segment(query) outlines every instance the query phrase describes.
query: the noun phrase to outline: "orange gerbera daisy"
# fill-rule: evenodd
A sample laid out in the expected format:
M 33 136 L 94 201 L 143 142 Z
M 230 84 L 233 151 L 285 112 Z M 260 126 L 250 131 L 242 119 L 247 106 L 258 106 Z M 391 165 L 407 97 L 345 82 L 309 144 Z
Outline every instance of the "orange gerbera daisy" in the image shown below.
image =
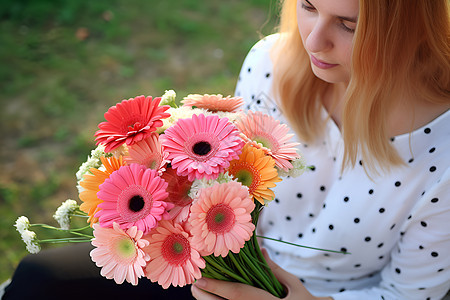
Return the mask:
M 191 106 L 189 107 L 196 106 L 194 107 L 205 109 L 212 112 L 216 112 L 220 111 L 225 112 L 235 112 L 242 106 L 244 102 L 242 97 L 232 97 L 230 96 L 224 97 L 220 94 L 215 95 L 211 95 L 205 94 L 206 95 L 194 94 L 190 94 L 182 100 L 183 106 Z
M 98 218 L 94 217 L 95 213 L 96 213 L 101 209 L 97 206 L 102 202 L 104 202 L 97 197 L 97 193 L 100 189 L 99 187 L 112 173 L 120 168 L 124 163 L 121 157 L 117 158 L 113 157 L 106 158 L 101 156 L 102 163 L 105 168 L 105 172 L 94 168 L 89 169 L 92 174 L 85 174 L 84 179 L 79 183 L 84 190 L 79 194 L 79 198 L 84 202 L 80 205 L 80 209 L 85 212 L 89 215 L 87 222 L 91 222 L 91 226 L 98 221 Z
M 258 201 L 263 204 L 265 200 L 269 201 L 273 200 L 275 196 L 273 191 L 269 188 L 275 187 L 277 182 L 281 181 L 281 179 L 278 175 L 275 165 L 275 160 L 271 157 L 265 154 L 263 150 L 254 147 L 246 143 L 239 158 L 240 159 L 231 161 L 228 169 L 228 173 L 244 185 L 249 188 L 249 194 L 253 196 Z

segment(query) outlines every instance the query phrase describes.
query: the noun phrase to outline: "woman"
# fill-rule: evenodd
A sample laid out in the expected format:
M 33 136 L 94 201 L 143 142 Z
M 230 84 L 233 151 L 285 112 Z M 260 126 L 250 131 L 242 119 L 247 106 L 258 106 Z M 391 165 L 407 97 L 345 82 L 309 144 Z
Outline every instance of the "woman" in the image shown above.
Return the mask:
M 272 264 L 275 273 L 288 291 L 287 299 L 441 299 L 450 288 L 450 231 L 447 226 L 450 215 L 449 195 L 450 191 L 450 111 L 450 3 L 446 0 L 338 0 L 286 0 L 283 4 L 280 34 L 270 36 L 256 44 L 244 62 L 235 94 L 248 100 L 247 108 L 266 112 L 289 123 L 303 143 L 303 155 L 313 169 L 299 178 L 290 178 L 280 183 L 274 191 L 278 198 L 265 210 L 259 223 L 261 235 L 299 244 L 343 251 L 350 254 L 335 254 L 293 247 L 280 243 L 263 241 L 264 245 L 280 266 Z M 191 289 L 196 299 L 274 299 L 267 292 L 245 285 L 201 278 Z

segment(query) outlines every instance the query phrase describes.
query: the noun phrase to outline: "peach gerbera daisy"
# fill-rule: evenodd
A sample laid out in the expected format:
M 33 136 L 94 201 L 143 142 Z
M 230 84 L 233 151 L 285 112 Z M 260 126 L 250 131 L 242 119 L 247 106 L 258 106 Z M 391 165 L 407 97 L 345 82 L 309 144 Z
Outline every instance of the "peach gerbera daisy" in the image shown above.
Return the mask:
M 80 182 L 80 186 L 84 189 L 79 195 L 79 198 L 84 202 L 80 205 L 80 209 L 85 212 L 89 215 L 87 222 L 93 224 L 97 222 L 98 218 L 94 216 L 100 209 L 98 206 L 101 202 L 104 202 L 97 197 L 97 193 L 100 189 L 99 187 L 113 172 L 117 170 L 124 165 L 122 157 L 117 158 L 113 157 L 106 158 L 102 157 L 100 158 L 105 169 L 104 171 L 93 168 L 89 169 L 92 174 L 85 174 L 83 177 L 85 178 Z
M 171 106 L 159 106 L 161 98 L 159 97 L 152 99 L 152 96 L 146 97 L 142 95 L 137 97 L 124 100 L 114 106 L 110 107 L 108 111 L 104 114 L 106 121 L 99 124 L 99 130 L 95 133 L 97 144 L 101 144 L 105 146 L 105 152 L 110 152 L 124 143 L 129 146 L 146 138 L 160 126 L 164 123 L 160 120 L 171 115 L 164 112 Z
M 135 226 L 140 230 L 146 233 L 156 226 L 157 222 L 165 218 L 169 218 L 167 211 L 173 207 L 173 204 L 164 201 L 168 195 L 166 190 L 168 185 L 162 178 L 157 175 L 157 171 L 138 164 L 132 164 L 130 165 L 121 167 L 107 178 L 104 183 L 99 186 L 100 190 L 97 194 L 97 197 L 104 201 L 97 206 L 101 208 L 95 215 L 99 220 L 101 227 L 112 227 L 114 222 L 118 223 L 122 229 L 126 229 Z
M 146 275 L 152 282 L 157 282 L 165 289 L 171 285 L 176 286 L 184 286 L 187 284 L 191 284 L 197 279 L 201 278 L 201 269 L 205 267 L 205 262 L 197 250 L 191 247 L 191 237 L 183 228 L 180 224 L 169 221 L 162 221 L 157 228 L 144 238 L 151 240 L 150 245 L 144 249 L 148 253 L 151 258 L 145 269 Z
M 109 279 L 113 279 L 118 284 L 122 284 L 125 280 L 133 285 L 137 285 L 138 279 L 144 276 L 144 268 L 151 257 L 141 249 L 149 245 L 149 241 L 142 239 L 143 233 L 134 226 L 125 231 L 121 229 L 117 223 L 113 223 L 113 228 L 103 228 L 98 224 L 94 224 L 94 229 L 93 233 L 95 238 L 92 241 L 92 245 L 96 247 L 89 254 L 98 267 L 102 267 L 100 274 Z
M 275 167 L 275 162 L 273 158 L 267 155 L 265 155 L 263 150 L 256 148 L 249 144 L 246 144 L 243 149 L 239 159 L 231 162 L 227 172 L 244 185 L 248 187 L 250 195 L 251 195 L 262 204 L 265 204 L 264 200 L 269 201 L 273 200 L 275 196 L 273 191 L 268 188 L 276 187 L 275 183 L 281 181 Z
M 244 143 L 240 137 L 237 128 L 229 122 L 227 118 L 220 118 L 216 115 L 205 116 L 204 114 L 198 114 L 186 119 L 179 119 L 176 124 L 168 128 L 160 138 L 165 150 L 169 153 L 169 157 L 172 167 L 177 170 L 177 174 L 181 176 L 187 176 L 191 182 L 196 178 L 215 179 L 225 169 L 229 166 L 229 161 L 237 158 L 240 153 Z
M 159 140 L 159 135 L 153 132 L 149 137 L 132 145 L 128 147 L 128 151 L 129 155 L 124 157 L 124 160 L 129 164 L 133 163 L 137 163 L 158 171 L 158 175 L 161 175 L 164 170 L 165 165 L 169 162 L 168 158 L 168 153 L 164 151 L 161 144 Z
M 238 182 L 233 181 L 221 184 L 217 184 L 211 187 L 202 189 L 198 198 L 191 207 L 191 213 L 188 221 L 191 226 L 192 242 L 192 246 L 200 250 L 202 255 L 209 255 L 213 253 L 217 256 L 225 257 L 229 252 L 238 253 L 245 243 L 252 236 L 255 226 L 252 222 L 251 215 L 255 205 L 248 193 L 248 189 Z
M 212 112 L 222 111 L 223 112 L 235 112 L 242 106 L 244 102 L 242 97 L 234 97 L 228 96 L 224 98 L 221 94 L 213 95 L 203 94 L 205 95 L 195 94 L 191 94 L 186 97 L 182 100 L 183 106 L 187 106 L 200 108 L 205 109 Z
M 280 121 L 276 120 L 271 116 L 260 112 L 255 112 L 249 111 L 247 114 L 242 116 L 235 124 L 237 128 L 241 131 L 245 140 L 254 146 L 262 149 L 267 153 L 274 158 L 277 167 L 286 171 L 292 168 L 291 161 L 299 157 L 296 147 L 299 143 L 289 141 L 295 134 L 289 134 L 289 127 L 285 124 L 280 124 Z
M 178 176 L 175 169 L 169 168 L 163 173 L 162 177 L 168 184 L 167 190 L 169 194 L 166 201 L 175 205 L 169 212 L 170 218 L 179 223 L 186 221 L 188 217 L 190 211 L 190 207 L 193 200 L 189 195 L 190 190 L 192 185 L 192 182 L 188 180 L 188 176 Z

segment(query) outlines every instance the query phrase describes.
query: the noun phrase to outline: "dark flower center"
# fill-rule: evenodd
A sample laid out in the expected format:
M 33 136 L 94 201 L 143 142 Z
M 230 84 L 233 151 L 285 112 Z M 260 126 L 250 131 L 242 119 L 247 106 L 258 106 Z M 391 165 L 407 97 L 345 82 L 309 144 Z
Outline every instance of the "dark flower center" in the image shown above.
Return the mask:
M 144 208 L 145 202 L 142 196 L 138 195 L 136 195 L 132 197 L 129 202 L 129 209 L 135 212 L 138 212 Z
M 196 155 L 200 155 L 201 156 L 206 155 L 211 151 L 211 147 L 210 143 L 203 141 L 196 143 L 193 147 L 193 151 Z

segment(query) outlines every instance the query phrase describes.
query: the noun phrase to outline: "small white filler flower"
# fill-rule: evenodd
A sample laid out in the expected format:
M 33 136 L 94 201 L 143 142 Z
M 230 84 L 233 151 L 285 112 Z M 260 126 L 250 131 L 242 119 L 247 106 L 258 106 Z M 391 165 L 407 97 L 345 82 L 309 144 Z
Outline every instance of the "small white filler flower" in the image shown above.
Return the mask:
M 61 228 L 65 230 L 69 230 L 70 226 L 71 214 L 72 214 L 77 210 L 79 206 L 75 200 L 74 200 L 69 199 L 62 203 L 62 204 L 56 211 L 53 217 L 59 224 Z
M 30 228 L 30 224 L 29 219 L 25 216 L 20 216 L 16 221 L 15 226 L 17 231 L 21 234 L 26 230 L 27 230 Z
M 176 107 L 175 103 L 176 99 L 176 92 L 173 90 L 166 90 L 164 94 L 161 98 L 160 105 L 168 105 L 172 107 Z
M 34 254 L 38 253 L 41 249 L 36 233 L 32 231 L 28 230 L 24 230 L 21 234 L 21 237 L 25 244 L 26 244 L 26 248 L 28 252 Z
M 289 171 L 285 171 L 279 168 L 277 168 L 278 174 L 280 177 L 285 177 L 289 176 L 294 178 L 299 176 L 302 175 L 307 168 L 306 163 L 303 157 L 301 155 L 300 158 L 297 158 L 290 162 L 294 166 Z
M 106 155 L 104 151 L 105 149 L 104 145 L 99 145 L 96 149 L 91 150 L 91 156 L 88 156 L 88 157 L 87 161 L 82 164 L 76 174 L 77 179 L 78 183 L 82 180 L 83 180 L 83 175 L 87 173 L 88 173 L 91 168 L 99 168 L 102 164 L 100 158 L 101 157 Z
M 200 190 L 206 188 L 214 186 L 215 184 L 219 184 L 226 183 L 232 181 L 237 181 L 237 179 L 233 179 L 233 177 L 226 172 L 225 173 L 221 173 L 219 174 L 217 179 L 195 179 L 192 184 L 188 196 L 192 198 L 192 199 L 196 199 L 199 195 Z

